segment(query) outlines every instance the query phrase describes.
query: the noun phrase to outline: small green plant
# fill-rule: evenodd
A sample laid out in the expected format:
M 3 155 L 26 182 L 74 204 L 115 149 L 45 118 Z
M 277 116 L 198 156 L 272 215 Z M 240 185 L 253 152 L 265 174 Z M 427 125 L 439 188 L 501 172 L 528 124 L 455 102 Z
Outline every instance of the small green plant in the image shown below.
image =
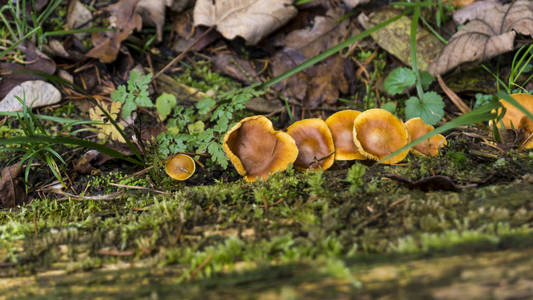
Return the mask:
M 349 183 L 350 185 L 349 189 L 349 193 L 353 195 L 357 193 L 361 188 L 364 184 L 363 177 L 366 172 L 366 167 L 363 165 L 359 163 L 355 163 L 348 171 L 345 181 Z
M 159 116 L 167 118 L 167 131 L 158 136 L 159 154 L 166 156 L 180 152 L 204 153 L 207 152 L 210 156 L 210 161 L 220 166 L 225 169 L 229 164 L 222 147 L 222 139 L 225 133 L 234 122 L 234 116 L 245 109 L 244 105 L 247 101 L 264 93 L 263 91 L 255 90 L 255 86 L 244 88 L 231 90 L 226 92 L 222 92 L 215 98 L 208 97 L 198 102 L 193 106 L 186 107 L 178 103 L 173 96 L 166 94 L 161 95 L 156 101 L 156 106 Z
M 154 105 L 149 97 L 148 86 L 152 77 L 151 73 L 143 76 L 138 72 L 132 71 L 127 83 L 127 88 L 123 85 L 119 85 L 116 90 L 112 93 L 111 98 L 115 101 L 122 103 L 122 111 L 121 115 L 123 119 L 128 118 L 137 107 L 153 107 Z
M 521 84 L 516 82 L 524 75 L 530 73 L 533 69 L 533 64 L 530 63 L 533 58 L 533 45 L 524 45 L 517 50 L 513 57 L 511 68 L 507 82 L 506 84 L 501 77 L 497 74 L 491 71 L 486 65 L 482 65 L 483 68 L 495 78 L 497 82 L 498 91 L 502 86 L 508 94 L 513 93 L 519 93 L 523 92 L 528 93 L 527 89 L 525 87 L 533 78 L 533 74 L 530 74 Z

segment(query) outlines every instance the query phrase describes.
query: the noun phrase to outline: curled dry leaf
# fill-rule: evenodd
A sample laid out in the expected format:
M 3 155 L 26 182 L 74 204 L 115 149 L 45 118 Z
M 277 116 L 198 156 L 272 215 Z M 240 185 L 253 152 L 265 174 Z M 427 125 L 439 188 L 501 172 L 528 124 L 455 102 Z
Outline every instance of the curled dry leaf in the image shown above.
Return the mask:
M 278 28 L 282 26 L 297 14 L 297 10 L 292 4 L 293 0 L 230 0 L 224 1 L 198 0 L 194 8 L 194 25 L 216 26 L 219 32 L 227 39 L 233 39 L 238 36 L 242 37 L 251 45 L 257 44 L 261 39 Z
M 470 20 L 476 19 L 478 16 L 486 10 L 501 5 L 495 0 L 486 0 L 484 1 L 479 1 L 455 11 L 453 15 L 454 21 L 458 24 L 463 24 Z
M 533 2 L 523 0 L 519 0 L 506 5 L 499 5 L 480 13 L 479 17 L 469 22 L 450 38 L 448 45 L 443 50 L 439 57 L 430 66 L 428 71 L 434 75 L 442 74 L 459 65 L 466 62 L 481 61 L 486 60 L 503 53 L 513 50 L 514 40 L 517 33 L 524 35 L 533 36 Z
M 127 38 L 135 29 L 140 30 L 142 27 L 142 17 L 135 11 L 138 0 L 120 0 L 120 1 L 108 7 L 104 10 L 110 13 L 110 17 L 108 19 L 111 28 L 115 29 L 115 31 L 103 32 L 97 32 L 92 35 L 92 41 L 95 47 L 87 53 L 87 56 L 99 59 L 103 63 L 112 63 L 116 58 L 120 48 L 121 42 Z
M 68 7 L 66 28 L 69 30 L 74 29 L 84 29 L 92 27 L 92 23 L 91 21 L 93 17 L 91 11 L 84 6 L 79 0 L 74 0 L 70 2 Z M 84 38 L 88 33 L 77 33 L 76 36 L 80 39 Z

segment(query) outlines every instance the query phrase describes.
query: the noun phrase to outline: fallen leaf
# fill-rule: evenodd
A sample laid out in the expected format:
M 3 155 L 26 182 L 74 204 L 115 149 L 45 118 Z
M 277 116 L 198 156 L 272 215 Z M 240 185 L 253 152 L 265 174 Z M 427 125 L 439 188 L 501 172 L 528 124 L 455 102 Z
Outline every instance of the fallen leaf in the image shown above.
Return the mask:
M 355 7 L 360 4 L 368 3 L 371 0 L 343 0 L 344 4 L 349 8 L 351 9 Z
M 80 29 L 84 29 L 92 27 L 92 23 L 91 21 L 93 17 L 91 11 L 84 6 L 79 0 L 72 0 L 69 4 L 66 18 L 67 20 L 66 26 L 66 30 Z M 88 34 L 86 33 L 76 33 L 75 36 L 81 40 Z
M 94 47 L 87 54 L 87 56 L 99 59 L 103 63 L 110 63 L 114 61 L 118 54 L 122 41 L 126 39 L 135 29 L 139 31 L 142 27 L 142 17 L 135 11 L 138 0 L 120 0 L 120 1 L 108 7 L 104 10 L 110 13 L 110 17 L 108 19 L 111 28 L 115 30 L 115 31 L 93 33 L 92 40 Z
M 21 175 L 22 167 L 19 163 L 13 165 L 4 167 L 1 172 L 0 185 L 0 208 L 4 208 L 15 207 L 15 206 L 23 203 L 26 196 L 19 177 Z
M 249 84 L 256 80 L 257 76 L 256 72 L 252 67 L 249 61 L 239 58 L 231 54 L 217 54 L 213 59 L 214 71 L 221 74 L 226 75 L 238 80 L 243 83 Z
M 109 121 L 104 113 L 96 106 L 89 110 L 89 115 L 91 120 L 96 121 L 102 122 L 102 124 L 95 124 L 91 125 L 97 129 L 98 133 L 98 139 L 104 140 L 108 138 L 114 141 L 117 141 L 121 143 L 126 143 L 125 139 L 122 136 L 116 127 Z M 122 104 L 117 101 L 112 101 L 108 106 L 107 102 L 99 101 L 100 106 L 107 109 L 108 114 L 115 120 L 117 120 L 121 109 Z M 121 130 L 124 130 L 125 126 L 120 122 L 116 122 Z
M 332 47 L 343 41 L 347 38 L 358 33 L 348 19 L 338 22 L 338 18 L 343 14 L 342 10 L 329 10 L 326 16 L 316 16 L 313 21 L 313 27 L 296 30 L 288 34 L 280 43 L 284 48 L 276 53 L 272 60 L 272 70 L 273 76 L 277 76 Z M 308 107 L 314 108 L 325 102 L 334 103 L 341 93 L 347 93 L 349 89 L 349 79 L 345 70 L 353 67 L 351 61 L 337 54 L 277 84 L 275 88 L 282 91 L 285 97 L 302 101 Z
M 171 6 L 173 1 L 171 0 L 139 0 L 137 5 L 135 11 L 141 15 L 143 20 L 143 23 L 156 26 L 157 37 L 156 41 L 158 42 L 162 41 L 163 28 L 165 21 L 165 10 L 166 6 Z
M 382 29 L 371 34 L 371 37 L 376 41 L 379 46 L 402 61 L 406 65 L 411 65 L 410 42 L 410 36 L 411 18 L 404 16 Z M 416 42 L 417 62 L 420 70 L 427 70 L 429 65 L 440 53 L 444 46 L 434 35 L 420 26 L 417 27 Z M 361 14 L 358 18 L 362 26 L 367 29 L 398 15 L 400 11 L 393 9 L 387 8 L 378 11 L 368 16 Z
M 193 19 L 194 17 L 194 25 L 216 26 L 218 31 L 227 39 L 233 39 L 238 36 L 242 37 L 251 45 L 257 44 L 261 39 L 286 23 L 297 14 L 297 10 L 292 4 L 293 0 L 230 0 L 226 1 L 198 0 L 194 8 Z
M 455 11 L 453 14 L 454 21 L 458 24 L 463 24 L 470 20 L 477 19 L 480 14 L 486 10 L 501 5 L 495 0 L 486 0 L 484 1 L 479 1 Z
M 476 1 L 478 0 L 452 0 L 452 2 L 453 6 L 458 7 L 462 7 L 470 5 Z
M 61 100 L 61 93 L 56 87 L 51 84 L 41 80 L 30 80 L 22 83 L 11 90 L 0 102 L 0 111 L 5 112 L 14 112 L 23 110 L 23 105 L 19 102 L 18 98 L 25 101 L 27 106 L 33 108 L 45 106 L 57 103 Z
M 533 36 L 533 2 L 523 0 L 519 0 L 506 5 L 500 5 L 484 11 L 475 19 L 466 24 L 456 33 L 450 38 L 449 43 L 443 50 L 439 57 L 430 66 L 428 70 L 434 75 L 442 74 L 455 67 L 466 62 L 483 61 L 503 53 L 513 50 L 514 40 L 517 33 L 528 36 Z

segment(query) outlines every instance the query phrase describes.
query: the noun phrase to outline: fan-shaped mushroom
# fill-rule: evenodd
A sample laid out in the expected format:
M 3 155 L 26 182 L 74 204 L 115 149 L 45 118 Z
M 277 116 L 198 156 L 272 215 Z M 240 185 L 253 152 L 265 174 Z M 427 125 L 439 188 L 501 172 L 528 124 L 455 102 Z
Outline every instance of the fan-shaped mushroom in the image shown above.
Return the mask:
M 353 134 L 354 142 L 362 154 L 368 158 L 376 160 L 380 160 L 409 143 L 409 134 L 403 122 L 391 113 L 383 109 L 370 109 L 358 115 L 354 121 Z M 382 162 L 386 164 L 394 164 L 404 159 L 408 153 L 408 149 L 395 156 Z
M 436 156 L 438 153 L 440 148 L 447 144 L 446 138 L 442 134 L 437 134 L 414 146 L 411 150 L 416 154 L 430 156 Z M 413 118 L 404 123 L 407 128 L 411 139 L 413 141 L 428 133 L 429 132 L 434 130 L 434 127 L 425 123 L 421 118 L 417 117 L 418 118 Z
M 335 149 L 335 160 L 365 160 L 366 158 L 359 151 L 353 140 L 353 126 L 355 118 L 362 112 L 354 110 L 344 110 L 335 113 L 328 117 L 325 121 L 331 132 L 334 141 Z
M 313 119 L 305 119 L 294 123 L 288 127 L 287 132 L 295 141 L 299 152 L 298 156 L 294 164 L 297 169 L 321 169 L 326 170 L 334 163 L 334 155 L 335 149 L 332 135 L 326 123 L 320 119 L 315 118 Z
M 294 162 L 299 154 L 294 140 L 288 134 L 281 131 L 275 131 L 270 120 L 263 116 L 251 116 L 243 119 L 226 133 L 223 142 L 223 147 L 226 154 L 236 169 L 238 173 L 244 176 L 247 181 L 254 181 L 258 178 L 266 178 L 270 174 L 280 171 L 285 170 L 289 164 Z
M 165 172 L 172 178 L 176 180 L 182 181 L 187 179 L 193 175 L 195 171 L 195 163 L 193 159 L 189 156 L 185 154 L 177 154 L 168 159 L 165 165 Z

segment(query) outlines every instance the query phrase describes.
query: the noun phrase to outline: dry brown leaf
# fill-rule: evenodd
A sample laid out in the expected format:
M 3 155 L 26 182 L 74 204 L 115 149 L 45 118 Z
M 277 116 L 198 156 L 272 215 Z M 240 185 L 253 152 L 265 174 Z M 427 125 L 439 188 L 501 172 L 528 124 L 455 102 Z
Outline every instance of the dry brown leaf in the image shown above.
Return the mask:
M 285 46 L 283 50 L 276 53 L 272 60 L 272 70 L 273 76 L 277 76 L 341 42 L 350 36 L 358 33 L 356 29 L 351 30 L 350 20 L 346 19 L 338 24 L 337 19 L 344 13 L 340 10 L 330 10 L 326 16 L 316 16 L 312 27 L 293 31 L 287 35 L 281 43 Z M 334 55 L 318 64 L 307 69 L 283 81 L 275 86 L 287 97 L 303 102 L 307 107 L 314 108 L 325 102 L 334 103 L 341 93 L 347 93 L 349 88 L 348 81 L 346 77 L 345 68 L 350 68 L 351 61 L 338 55 Z
M 219 32 L 227 39 L 233 39 L 238 36 L 243 37 L 251 45 L 257 44 L 261 39 L 286 23 L 297 14 L 297 10 L 292 4 L 293 0 L 228 0 L 224 1 L 202 0 L 198 0 L 194 8 L 194 25 L 216 26 Z
M 165 21 L 165 9 L 173 4 L 174 0 L 139 0 L 136 7 L 135 11 L 142 16 L 143 23 L 155 26 L 156 27 L 157 37 L 156 41 L 158 42 L 162 41 L 163 28 Z M 175 2 L 180 2 L 179 0 Z
M 92 40 L 94 47 L 87 54 L 88 57 L 98 58 L 103 63 L 112 63 L 116 58 L 120 48 L 121 42 L 127 38 L 136 28 L 139 31 L 142 27 L 142 18 L 135 10 L 138 0 L 120 0 L 120 1 L 107 7 L 105 10 L 109 12 L 110 16 L 108 19 L 111 28 L 116 30 L 102 33 L 99 32 L 92 35 Z
M 442 74 L 455 67 L 465 62 L 481 61 L 486 60 L 503 53 L 513 50 L 514 41 L 516 33 L 533 36 L 533 2 L 523 0 L 519 0 L 510 4 L 501 6 L 497 6 L 491 9 L 483 11 L 478 18 L 472 20 L 451 37 L 448 44 L 443 50 L 439 57 L 430 66 L 428 71 L 434 75 Z
M 487 0 L 483 1 L 479 1 L 467 6 L 455 11 L 453 14 L 454 21 L 458 24 L 463 24 L 470 20 L 476 19 L 482 13 L 486 10 L 501 5 L 495 0 Z
M 18 178 L 21 174 L 22 168 L 21 164 L 18 163 L 13 165 L 4 167 L 1 171 L 0 186 L 0 208 L 14 207 L 23 203 L 26 196 L 23 188 L 19 179 Z

